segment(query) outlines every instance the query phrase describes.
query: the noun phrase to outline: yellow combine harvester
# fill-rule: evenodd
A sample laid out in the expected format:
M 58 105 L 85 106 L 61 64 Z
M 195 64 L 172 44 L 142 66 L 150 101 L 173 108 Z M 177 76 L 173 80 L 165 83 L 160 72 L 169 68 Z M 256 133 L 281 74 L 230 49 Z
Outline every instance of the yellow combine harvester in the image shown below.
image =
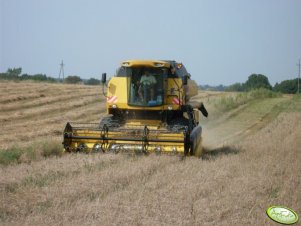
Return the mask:
M 190 75 L 186 70 L 183 64 L 174 61 L 162 60 L 158 61 L 148 60 L 129 60 L 121 63 L 121 67 L 117 71 L 116 75 L 108 82 L 107 89 L 107 104 L 106 102 L 108 116 L 102 119 L 99 124 L 83 124 L 67 123 L 64 132 L 64 140 L 63 144 L 66 151 L 122 152 L 126 151 L 130 151 L 146 153 L 152 152 L 161 153 L 169 153 L 200 156 L 202 151 L 202 141 L 201 137 L 202 129 L 199 123 L 201 111 L 206 118 L 208 114 L 204 106 L 201 102 L 191 102 L 190 98 L 198 93 L 197 84 L 190 79 Z M 102 74 L 102 84 L 106 84 L 106 73 Z

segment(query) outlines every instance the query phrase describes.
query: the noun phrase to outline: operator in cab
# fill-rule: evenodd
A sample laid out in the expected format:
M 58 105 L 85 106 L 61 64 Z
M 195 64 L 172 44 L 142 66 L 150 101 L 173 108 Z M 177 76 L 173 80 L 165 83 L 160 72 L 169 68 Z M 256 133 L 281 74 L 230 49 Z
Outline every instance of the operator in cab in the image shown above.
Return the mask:
M 148 93 L 150 92 L 150 100 L 154 100 L 154 87 L 157 82 L 154 76 L 149 73 L 149 71 L 145 71 L 143 75 L 141 77 L 140 82 L 140 86 L 138 91 L 140 99 L 144 102 L 147 101 L 148 97 Z

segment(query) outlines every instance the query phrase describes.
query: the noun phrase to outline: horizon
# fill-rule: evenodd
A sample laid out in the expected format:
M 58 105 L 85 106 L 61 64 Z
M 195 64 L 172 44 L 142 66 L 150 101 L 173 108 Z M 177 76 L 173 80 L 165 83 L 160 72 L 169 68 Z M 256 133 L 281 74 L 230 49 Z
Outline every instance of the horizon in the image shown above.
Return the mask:
M 249 75 L 244 82 L 235 82 L 231 84 L 209 84 L 205 83 L 201 84 L 202 83 L 197 83 L 198 86 L 204 86 L 202 87 L 208 86 L 208 88 L 217 88 L 220 86 L 224 87 L 228 87 L 236 83 L 244 84 L 248 79 Z M 25 72 L 24 74 L 22 71 L 21 75 L 26 74 L 31 76 L 38 75 L 45 75 L 50 78 L 57 80 L 58 81 L 63 79 L 58 77 L 60 76 L 53 77 L 55 76 L 48 75 L 44 73 L 29 74 Z M 101 77 L 97 78 L 98 77 L 88 77 L 84 78 L 78 75 L 66 75 L 68 76 L 64 76 L 64 80 L 65 79 L 69 76 L 79 76 L 82 81 L 86 81 L 90 79 L 96 79 L 100 81 L 101 81 Z M 296 78 L 286 79 L 285 79 L 281 81 L 277 82 L 274 84 L 271 83 L 268 77 L 267 77 L 269 81 L 271 86 L 274 87 L 278 82 L 278 84 L 284 81 L 289 80 L 293 80 L 298 79 L 298 75 Z M 109 75 L 108 80 L 110 80 L 113 76 L 117 76 L 115 75 Z M 0 70 L 0 74 L 3 73 L 7 73 L 6 71 L 2 72 Z M 12 68 L 7 68 L 10 69 L 14 69 Z M 14 67 L 17 68 L 19 67 Z

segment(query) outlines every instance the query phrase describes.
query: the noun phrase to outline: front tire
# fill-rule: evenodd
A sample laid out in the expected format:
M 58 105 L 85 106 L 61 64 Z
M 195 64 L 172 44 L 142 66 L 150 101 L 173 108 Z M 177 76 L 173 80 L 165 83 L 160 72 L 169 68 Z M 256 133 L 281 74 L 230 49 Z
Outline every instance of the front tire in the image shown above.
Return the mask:
M 200 137 L 198 143 L 198 144 L 195 148 L 194 152 L 194 156 L 197 156 L 195 157 L 200 158 L 202 155 L 203 150 L 202 143 L 202 137 Z

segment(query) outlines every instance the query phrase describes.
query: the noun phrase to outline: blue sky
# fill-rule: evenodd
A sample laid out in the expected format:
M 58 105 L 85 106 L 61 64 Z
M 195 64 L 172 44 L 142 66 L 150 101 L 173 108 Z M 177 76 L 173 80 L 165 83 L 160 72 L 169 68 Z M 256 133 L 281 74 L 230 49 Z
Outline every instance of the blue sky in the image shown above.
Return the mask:
M 32 74 L 43 73 L 58 78 L 60 62 L 63 58 L 65 65 L 65 75 L 77 75 L 83 78 L 100 78 L 102 72 L 106 72 L 110 75 L 114 74 L 121 61 L 129 59 L 173 59 L 184 63 L 193 77 L 199 84 L 228 85 L 237 82 L 245 82 L 251 73 L 260 73 L 266 75 L 272 84 L 288 79 L 297 78 L 298 70 L 296 64 L 301 56 L 301 0 L 229 0 L 225 1 L 211 0 L 126 0 L 112 0 L 108 1 L 92 0 L 0 0 L 0 72 L 4 72 L 10 67 L 22 67 L 24 73 Z

